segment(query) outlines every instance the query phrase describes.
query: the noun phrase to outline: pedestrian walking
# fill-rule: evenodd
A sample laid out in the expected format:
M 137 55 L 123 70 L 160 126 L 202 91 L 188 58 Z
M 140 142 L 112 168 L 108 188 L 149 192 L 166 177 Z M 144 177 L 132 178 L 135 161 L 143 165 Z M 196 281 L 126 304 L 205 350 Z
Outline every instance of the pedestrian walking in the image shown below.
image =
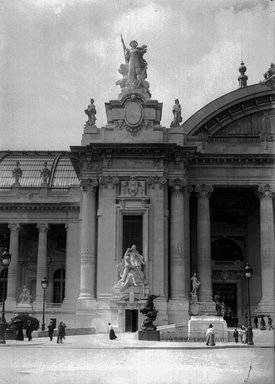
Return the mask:
M 109 333 L 109 338 L 110 340 L 114 340 L 118 338 L 117 337 L 115 333 L 111 324 L 112 323 L 108 323 Z
M 22 321 L 20 321 L 19 323 L 18 321 L 17 327 L 16 340 L 21 341 L 23 341 L 24 340 L 23 327 Z
M 260 329 L 262 330 L 266 330 L 266 324 L 264 318 L 264 316 L 261 316 L 260 325 Z
M 26 331 L 26 335 L 28 339 L 29 342 L 30 340 L 31 342 L 32 338 L 33 324 L 32 324 L 31 320 L 28 320 L 27 322 Z
M 254 321 L 255 328 L 258 328 L 258 317 L 256 314 L 253 321 Z
M 50 339 L 51 342 L 53 339 L 54 330 L 54 326 L 53 321 L 50 321 L 50 324 L 48 326 L 48 335 Z
M 241 342 L 242 343 L 244 344 L 245 343 L 246 335 L 246 328 L 243 324 L 240 329 L 239 334 Z
M 63 341 L 62 341 L 65 335 L 65 330 L 66 326 L 61 320 L 60 323 L 58 327 L 57 343 L 63 343 Z
M 234 333 L 233 331 L 233 336 L 236 344 L 237 342 L 238 344 L 239 333 L 235 327 Z
M 268 328 L 268 330 L 273 330 L 274 329 L 273 324 L 272 326 L 273 321 L 270 315 L 267 316 L 268 320 L 267 318 Z
M 211 324 L 210 322 L 209 327 L 206 332 L 206 345 L 211 346 L 215 346 L 215 338 L 214 331 L 212 323 Z

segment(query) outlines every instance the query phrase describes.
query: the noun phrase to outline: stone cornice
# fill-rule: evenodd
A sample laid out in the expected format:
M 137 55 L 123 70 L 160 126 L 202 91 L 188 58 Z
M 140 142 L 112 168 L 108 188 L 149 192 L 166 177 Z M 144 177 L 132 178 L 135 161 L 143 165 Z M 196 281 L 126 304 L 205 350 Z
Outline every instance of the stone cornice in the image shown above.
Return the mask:
M 79 146 L 71 147 L 71 152 L 69 155 L 76 173 L 79 175 L 82 169 L 84 162 L 88 162 L 88 168 L 91 167 L 91 162 L 99 162 L 103 163 L 103 160 L 115 158 L 117 159 L 132 158 L 138 159 L 142 157 L 144 159 L 163 159 L 179 163 L 195 155 L 196 147 L 192 145 L 183 147 L 175 144 L 167 143 L 154 144 L 152 143 L 140 143 L 130 144 L 120 143 L 116 144 L 104 143 L 95 143 L 87 146 Z
M 64 211 L 71 210 L 79 210 L 79 205 L 72 204 L 68 203 L 18 203 L 13 202 L 15 203 L 0 203 L 0 211 L 3 210 L 17 210 L 15 211 L 22 210 L 41 210 L 45 211 L 52 210 L 60 210 Z
M 268 155 L 246 154 L 242 155 L 238 154 L 199 154 L 194 156 L 190 159 L 190 164 L 194 165 L 198 164 L 199 165 L 210 165 L 219 164 L 220 167 L 224 164 L 235 165 L 254 165 L 275 164 L 275 155 Z

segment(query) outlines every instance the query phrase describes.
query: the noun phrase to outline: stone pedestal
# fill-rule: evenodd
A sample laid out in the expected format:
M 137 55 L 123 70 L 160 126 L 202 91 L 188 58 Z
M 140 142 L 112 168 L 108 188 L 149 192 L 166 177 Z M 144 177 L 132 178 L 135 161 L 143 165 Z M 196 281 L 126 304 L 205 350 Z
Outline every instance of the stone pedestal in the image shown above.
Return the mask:
M 216 340 L 228 341 L 228 337 L 227 326 L 226 321 L 222 317 L 214 316 L 192 316 L 188 323 L 188 340 L 195 340 L 197 339 L 202 340 L 206 340 L 206 332 L 211 322 L 213 325 Z
M 28 315 L 33 313 L 34 311 L 32 305 L 33 304 L 27 303 L 20 303 L 18 304 L 17 304 L 16 308 L 16 312 L 18 315 L 22 314 L 26 314 Z
M 143 330 L 145 331 L 138 331 L 138 340 L 156 341 L 160 341 L 160 331 L 148 330 L 150 331 Z
M 197 294 L 195 294 L 191 293 L 190 296 L 191 294 L 190 305 L 190 314 L 194 316 L 200 315 L 199 314 L 200 310 L 200 306 L 198 302 L 198 299 Z

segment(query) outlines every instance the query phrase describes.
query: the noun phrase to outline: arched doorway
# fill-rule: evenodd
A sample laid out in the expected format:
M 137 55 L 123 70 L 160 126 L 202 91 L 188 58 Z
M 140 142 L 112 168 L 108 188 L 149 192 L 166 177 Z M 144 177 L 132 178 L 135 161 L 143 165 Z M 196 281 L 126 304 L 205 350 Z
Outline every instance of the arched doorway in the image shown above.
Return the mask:
M 226 238 L 222 238 L 213 242 L 211 246 L 211 256 L 213 269 L 212 270 L 213 292 L 213 299 L 216 303 L 216 307 L 217 313 L 221 315 L 226 320 L 228 327 L 237 327 L 238 323 L 239 303 L 241 295 L 240 293 L 242 276 L 241 272 L 243 259 L 243 251 L 236 241 Z

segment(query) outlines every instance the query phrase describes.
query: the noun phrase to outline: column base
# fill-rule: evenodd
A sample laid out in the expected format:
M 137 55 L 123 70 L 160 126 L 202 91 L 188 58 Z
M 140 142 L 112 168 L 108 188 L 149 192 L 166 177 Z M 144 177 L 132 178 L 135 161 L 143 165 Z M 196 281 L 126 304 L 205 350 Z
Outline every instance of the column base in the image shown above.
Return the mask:
M 181 299 L 170 299 L 168 303 L 168 324 L 172 324 L 185 323 L 189 320 L 189 302 L 187 298 L 183 298 Z
M 81 313 L 86 313 L 97 309 L 97 303 L 96 299 L 90 296 L 86 295 L 80 295 L 77 300 L 76 307 L 76 311 L 78 314 Z
M 270 299 L 261 299 L 257 307 L 257 312 L 259 315 L 261 314 L 265 315 L 269 315 L 274 316 L 274 309 L 275 311 L 274 305 L 274 301 Z

